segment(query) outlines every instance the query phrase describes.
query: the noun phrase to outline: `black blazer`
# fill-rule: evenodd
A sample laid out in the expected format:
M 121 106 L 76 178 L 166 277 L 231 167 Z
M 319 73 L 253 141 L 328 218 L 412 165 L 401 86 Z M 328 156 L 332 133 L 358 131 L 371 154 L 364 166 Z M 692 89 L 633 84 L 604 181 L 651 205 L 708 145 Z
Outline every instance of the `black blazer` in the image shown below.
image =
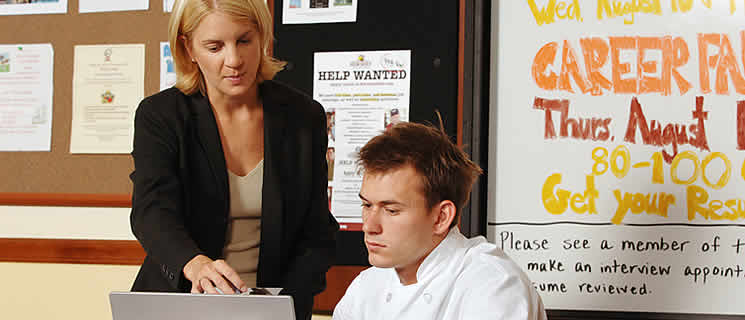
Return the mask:
M 213 259 L 222 259 L 229 212 L 229 190 L 226 164 L 216 121 L 208 99 L 199 93 L 187 96 L 174 87 L 142 100 L 135 115 L 134 148 L 132 154 L 135 169 L 130 176 L 133 183 L 132 208 L 130 219 L 133 232 L 147 253 L 133 286 L 134 291 L 190 292 L 191 284 L 183 275 L 182 270 L 186 263 L 196 255 L 203 254 Z M 265 81 L 258 87 L 264 108 L 264 169 L 262 197 L 261 236 L 257 281 L 258 287 L 282 287 L 297 300 L 311 297 L 325 289 L 325 274 L 333 258 L 338 224 L 328 210 L 326 150 L 327 146 L 326 117 L 321 105 L 304 94 L 274 81 Z

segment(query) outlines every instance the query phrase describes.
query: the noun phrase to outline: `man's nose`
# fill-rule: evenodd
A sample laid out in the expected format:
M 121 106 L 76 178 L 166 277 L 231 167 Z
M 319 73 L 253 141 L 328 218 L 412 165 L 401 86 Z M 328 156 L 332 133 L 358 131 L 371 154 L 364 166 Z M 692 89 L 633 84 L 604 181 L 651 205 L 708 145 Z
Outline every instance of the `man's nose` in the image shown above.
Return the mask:
M 379 212 L 381 209 L 371 208 L 366 211 L 368 212 L 363 212 L 362 219 L 363 217 L 363 222 L 362 231 L 365 233 L 369 233 L 376 234 L 381 232 L 382 230 L 380 222 L 380 216 Z

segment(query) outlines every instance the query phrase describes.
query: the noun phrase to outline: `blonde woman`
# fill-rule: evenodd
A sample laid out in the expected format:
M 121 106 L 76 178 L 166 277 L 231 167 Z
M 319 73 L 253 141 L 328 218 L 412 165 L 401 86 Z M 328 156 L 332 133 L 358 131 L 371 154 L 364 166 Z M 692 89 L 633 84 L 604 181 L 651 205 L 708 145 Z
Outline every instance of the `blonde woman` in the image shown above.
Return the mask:
M 302 93 L 270 79 L 285 65 L 266 54 L 272 35 L 272 21 L 264 0 L 176 0 L 169 25 L 169 38 L 178 77 L 175 87 L 146 98 L 139 106 L 135 117 L 133 190 L 131 226 L 147 255 L 133 286 L 134 291 L 192 292 L 213 294 L 243 292 L 252 287 L 282 287 L 284 294 L 292 295 L 298 319 L 309 319 L 314 295 L 325 289 L 325 275 L 333 255 L 338 224 L 328 210 L 326 149 L 327 141 L 325 113 L 321 105 Z

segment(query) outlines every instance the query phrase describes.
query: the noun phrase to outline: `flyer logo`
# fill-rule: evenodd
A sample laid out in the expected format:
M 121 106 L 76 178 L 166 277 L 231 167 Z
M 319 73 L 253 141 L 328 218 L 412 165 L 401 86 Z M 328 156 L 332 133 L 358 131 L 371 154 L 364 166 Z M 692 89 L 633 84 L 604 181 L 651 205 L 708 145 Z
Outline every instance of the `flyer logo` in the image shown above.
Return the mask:
M 367 68 L 371 67 L 372 63 L 369 61 L 365 59 L 367 58 L 363 55 L 358 55 L 356 59 L 356 60 L 350 62 L 350 67 L 361 68 Z
M 104 62 L 111 62 L 111 58 L 113 51 L 111 48 L 107 48 L 104 52 Z
M 104 104 L 106 104 L 113 103 L 115 96 L 114 94 L 107 90 L 106 92 L 101 95 L 103 105 Z
M 385 54 L 382 58 L 380 64 L 383 69 L 400 69 L 405 67 L 405 64 L 401 61 L 394 57 L 390 54 Z

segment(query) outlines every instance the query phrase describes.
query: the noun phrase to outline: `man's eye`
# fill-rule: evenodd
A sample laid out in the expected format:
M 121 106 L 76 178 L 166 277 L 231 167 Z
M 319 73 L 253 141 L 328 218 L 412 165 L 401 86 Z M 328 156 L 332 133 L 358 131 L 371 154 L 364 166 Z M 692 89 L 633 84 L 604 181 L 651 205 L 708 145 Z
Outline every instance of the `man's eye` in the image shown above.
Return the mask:
M 362 203 L 361 206 L 365 208 L 368 208 L 372 206 L 368 203 Z
M 387 212 L 392 215 L 394 215 L 398 214 L 398 210 L 390 209 L 385 209 L 386 211 Z

